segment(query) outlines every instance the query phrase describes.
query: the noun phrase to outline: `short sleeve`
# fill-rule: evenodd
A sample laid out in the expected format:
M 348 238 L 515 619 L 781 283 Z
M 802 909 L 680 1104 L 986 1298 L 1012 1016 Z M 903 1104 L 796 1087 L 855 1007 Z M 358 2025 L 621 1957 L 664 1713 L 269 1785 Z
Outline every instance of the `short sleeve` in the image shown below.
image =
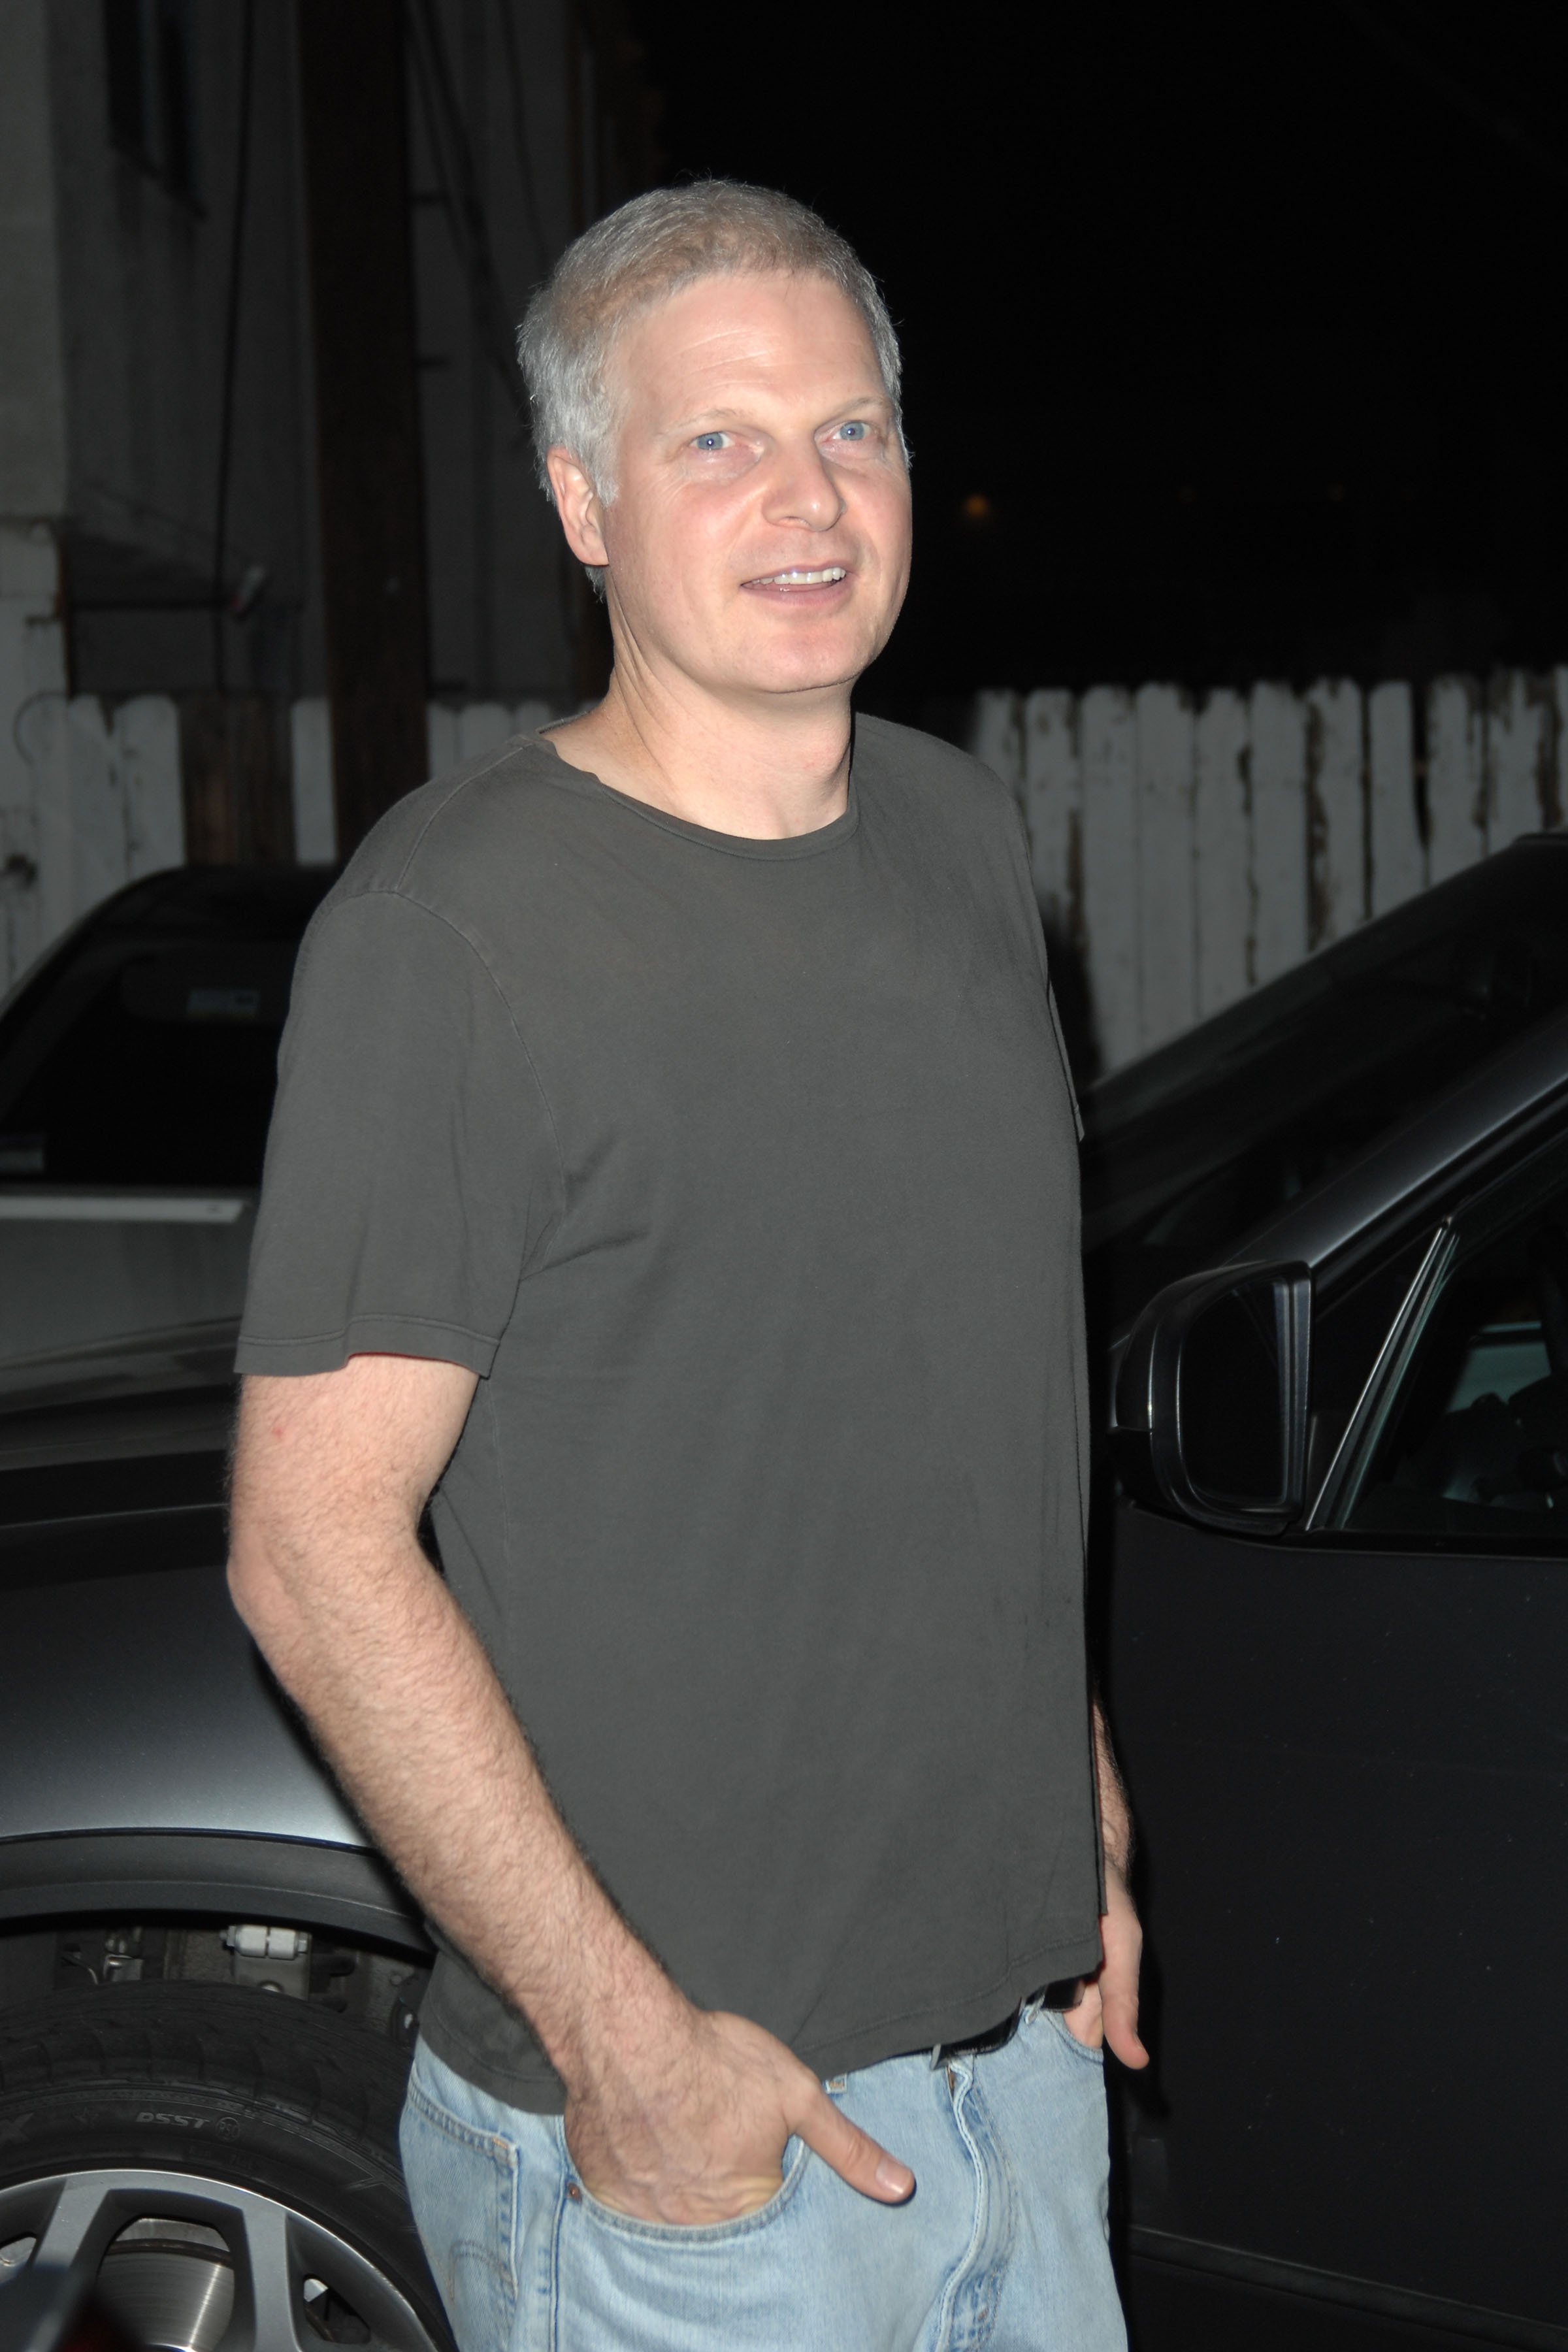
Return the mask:
M 306 935 L 279 1055 L 279 1076 L 236 1368 L 243 1373 L 303 1374 L 336 1369 L 358 1351 L 447 1359 L 485 1376 L 515 1304 L 520 1281 L 560 1214 L 561 1169 L 549 1112 L 512 1014 L 479 954 L 450 923 L 390 890 L 327 903 Z

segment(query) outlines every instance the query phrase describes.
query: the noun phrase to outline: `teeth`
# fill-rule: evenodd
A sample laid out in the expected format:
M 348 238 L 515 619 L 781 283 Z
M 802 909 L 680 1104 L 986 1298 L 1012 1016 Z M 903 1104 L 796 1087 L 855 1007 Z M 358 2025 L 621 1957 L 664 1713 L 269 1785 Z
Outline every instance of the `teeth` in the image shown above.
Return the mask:
M 846 576 L 846 567 L 832 566 L 818 570 L 792 569 L 765 577 L 756 584 L 816 584 L 837 582 Z

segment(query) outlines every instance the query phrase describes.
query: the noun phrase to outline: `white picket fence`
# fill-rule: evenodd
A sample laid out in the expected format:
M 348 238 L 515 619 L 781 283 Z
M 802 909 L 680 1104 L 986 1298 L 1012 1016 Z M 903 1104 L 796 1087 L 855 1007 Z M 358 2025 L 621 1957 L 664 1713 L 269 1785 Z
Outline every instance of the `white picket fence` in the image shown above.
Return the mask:
M 0 991 L 8 986 L 73 921 L 126 882 L 184 861 L 186 854 L 178 709 L 168 697 L 137 696 L 107 711 L 97 698 L 46 686 L 18 698 L 6 752 L 0 756 Z M 337 853 L 332 793 L 330 715 L 323 698 L 295 702 L 290 712 L 291 780 L 296 854 L 300 862 L 332 862 Z M 433 703 L 428 713 L 429 772 L 437 773 L 561 714 L 542 700 L 512 705 L 485 701 L 457 709 Z
M 1485 688 L 1454 677 L 1430 687 L 1419 715 L 1408 686 L 1323 682 L 1300 696 L 1275 684 L 1193 700 L 1171 686 L 980 695 L 973 712 L 972 746 L 1016 791 L 1028 831 L 1036 885 L 1053 940 L 1079 961 L 1100 1068 L 1116 1068 L 1389 907 L 1526 832 L 1562 824 L 1568 794 L 1568 666 L 1543 678 L 1504 673 Z M 124 883 L 185 857 L 178 709 L 166 697 L 139 696 L 112 709 L 26 676 L 0 757 L 0 985 L 8 985 L 71 921 Z M 303 863 L 335 857 L 328 705 L 313 698 L 292 706 L 290 732 L 295 852 Z M 435 774 L 561 714 L 543 701 L 429 707 L 430 772 Z
M 1100 1069 L 1113 1069 L 1165 1041 L 1361 923 L 1528 832 L 1561 824 L 1568 799 L 1568 666 L 1544 677 L 1504 672 L 1487 684 L 1453 677 L 1430 685 L 1418 712 L 1410 687 L 1323 681 L 1300 695 L 1275 684 L 1194 700 L 1173 686 L 979 695 L 973 711 L 970 747 L 1014 788 L 1028 831 L 1036 887 L 1051 936 L 1081 964 Z
M 300 863 L 332 862 L 337 854 L 331 778 L 331 747 L 329 707 L 324 699 L 303 699 L 292 705 L 290 730 L 292 793 L 296 855 Z M 427 706 L 428 773 L 437 776 L 464 761 L 499 747 L 515 733 L 533 730 L 565 714 L 543 699 L 526 699 L 514 705 L 485 700 L 457 708 L 434 702 Z

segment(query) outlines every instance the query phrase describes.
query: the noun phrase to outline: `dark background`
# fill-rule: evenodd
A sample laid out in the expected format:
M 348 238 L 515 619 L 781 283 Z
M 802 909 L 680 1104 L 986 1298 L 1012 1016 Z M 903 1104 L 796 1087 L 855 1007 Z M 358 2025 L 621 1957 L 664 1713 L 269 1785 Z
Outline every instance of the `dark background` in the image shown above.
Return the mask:
M 783 186 L 822 209 L 880 276 L 903 338 L 919 526 L 916 579 L 899 634 L 861 695 L 869 706 L 940 725 L 973 688 L 1171 678 L 1189 687 L 1343 674 L 1363 680 L 1549 665 L 1567 656 L 1568 485 L 1561 358 L 1568 173 L 1568 6 L 1534 0 L 1203 0 L 1201 5 L 1047 7 L 1013 19 L 984 9 L 699 11 L 683 0 L 628 0 L 654 90 L 661 178 L 711 171 Z

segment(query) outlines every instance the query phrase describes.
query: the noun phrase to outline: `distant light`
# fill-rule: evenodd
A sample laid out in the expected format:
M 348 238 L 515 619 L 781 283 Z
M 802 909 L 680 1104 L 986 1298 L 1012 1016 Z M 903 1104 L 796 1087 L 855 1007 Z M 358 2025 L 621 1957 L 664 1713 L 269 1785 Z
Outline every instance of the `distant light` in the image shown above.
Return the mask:
M 968 496 L 962 502 L 961 512 L 965 521 L 973 524 L 984 524 L 993 519 L 993 503 L 986 495 L 977 492 Z

